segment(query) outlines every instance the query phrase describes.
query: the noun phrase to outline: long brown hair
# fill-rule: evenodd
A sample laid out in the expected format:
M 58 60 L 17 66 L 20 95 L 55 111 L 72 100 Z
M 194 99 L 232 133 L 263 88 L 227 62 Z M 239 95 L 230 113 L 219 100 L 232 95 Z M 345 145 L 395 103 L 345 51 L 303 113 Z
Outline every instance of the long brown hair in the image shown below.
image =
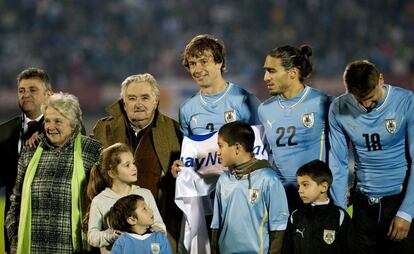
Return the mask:
M 284 70 L 289 70 L 296 67 L 299 71 L 299 80 L 301 83 L 312 74 L 312 65 L 310 61 L 310 57 L 312 56 L 312 50 L 310 46 L 305 44 L 306 45 L 302 45 L 298 48 L 291 46 L 287 45 L 277 48 L 271 50 L 268 55 L 274 58 L 279 58 L 281 61 L 281 65 L 286 69 Z
M 87 194 L 88 208 L 82 223 L 82 227 L 85 232 L 87 231 L 89 218 L 90 206 L 93 199 L 96 196 L 106 188 L 112 186 L 112 179 L 109 175 L 109 170 L 115 170 L 121 162 L 120 154 L 130 151 L 129 147 L 123 143 L 116 143 L 102 150 L 99 160 L 92 168 L 91 170 L 87 187 Z

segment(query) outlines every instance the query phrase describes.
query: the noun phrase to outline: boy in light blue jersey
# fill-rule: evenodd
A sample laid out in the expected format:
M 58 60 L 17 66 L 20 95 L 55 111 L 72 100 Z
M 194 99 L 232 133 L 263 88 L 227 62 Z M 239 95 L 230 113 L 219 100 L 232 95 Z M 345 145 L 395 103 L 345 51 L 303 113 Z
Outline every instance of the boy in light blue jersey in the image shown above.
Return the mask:
M 147 206 L 143 197 L 135 194 L 132 194 L 121 198 L 114 204 L 109 213 L 109 223 L 114 230 L 122 231 L 123 233 L 115 242 L 111 249 L 111 253 L 116 254 L 128 254 L 132 253 L 143 254 L 173 254 L 172 249 L 168 240 L 164 233 L 160 232 L 152 232 L 148 229 L 154 224 L 154 218 L 152 209 Z
M 334 200 L 344 208 L 347 189 L 348 163 L 348 142 L 352 144 L 352 149 L 355 159 L 355 169 L 356 179 L 353 194 L 353 217 L 358 247 L 361 253 L 414 253 L 414 234 L 411 225 L 411 221 L 414 215 L 414 175 L 411 171 L 414 152 L 414 96 L 412 92 L 404 89 L 384 84 L 382 76 L 373 64 L 364 60 L 359 60 L 351 63 L 345 69 L 344 80 L 348 93 L 339 97 L 332 103 L 329 114 L 331 150 L 329 156 L 330 163 L 334 178 L 332 193 Z
M 180 108 L 179 119 L 181 129 L 186 136 L 196 134 L 205 134 L 209 132 L 217 131 L 220 127 L 226 123 L 238 120 L 246 122 L 253 125 L 258 123 L 257 114 L 257 108 L 261 102 L 255 96 L 242 88 L 225 80 L 222 73 L 226 70 L 224 43 L 210 35 L 198 35 L 192 39 L 190 43 L 186 46 L 184 53 L 183 63 L 195 81 L 200 86 L 200 91 L 194 96 L 183 103 Z
M 220 129 L 218 136 L 218 155 L 223 166 L 227 166 L 229 170 L 224 172 L 217 181 L 214 205 L 214 212 L 212 224 L 212 253 L 280 253 L 283 241 L 283 235 L 287 225 L 288 213 L 287 201 L 284 189 L 272 167 L 266 160 L 256 160 L 253 155 L 254 134 L 252 128 L 246 123 L 238 121 L 223 125 Z
M 265 73 L 264 79 L 272 97 L 260 105 L 258 110 L 259 118 L 265 129 L 268 142 L 272 150 L 274 163 L 276 166 L 279 177 L 285 187 L 290 211 L 295 210 L 302 203 L 297 192 L 296 175 L 297 169 L 307 162 L 317 159 L 325 161 L 327 152 L 327 120 L 329 105 L 333 98 L 318 90 L 305 85 L 303 80 L 311 75 L 312 67 L 309 57 L 313 54 L 311 48 L 306 45 L 297 48 L 290 46 L 285 46 L 273 49 L 268 54 L 264 65 Z

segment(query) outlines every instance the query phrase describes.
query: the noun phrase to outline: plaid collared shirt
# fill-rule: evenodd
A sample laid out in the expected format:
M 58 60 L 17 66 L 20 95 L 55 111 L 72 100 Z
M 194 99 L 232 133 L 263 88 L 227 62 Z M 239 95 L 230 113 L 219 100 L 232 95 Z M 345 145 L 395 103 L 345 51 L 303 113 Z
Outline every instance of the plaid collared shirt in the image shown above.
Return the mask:
M 36 173 L 31 186 L 32 199 L 31 202 L 32 209 L 31 234 L 31 253 L 73 253 L 71 227 L 71 182 L 74 164 L 73 156 L 74 152 L 74 143 L 75 133 L 65 145 L 60 149 L 51 146 L 42 134 L 41 137 L 44 149 L 40 159 Z M 21 154 L 18 165 L 18 173 L 15 186 L 11 198 L 11 206 L 7 215 L 6 224 L 9 239 L 12 243 L 12 253 L 17 251 L 17 244 L 18 228 L 22 187 L 26 170 L 36 150 L 24 147 Z M 90 170 L 94 163 L 98 161 L 102 145 L 97 141 L 83 135 L 81 139 L 83 164 L 88 176 Z M 86 196 L 86 182 L 81 192 Z

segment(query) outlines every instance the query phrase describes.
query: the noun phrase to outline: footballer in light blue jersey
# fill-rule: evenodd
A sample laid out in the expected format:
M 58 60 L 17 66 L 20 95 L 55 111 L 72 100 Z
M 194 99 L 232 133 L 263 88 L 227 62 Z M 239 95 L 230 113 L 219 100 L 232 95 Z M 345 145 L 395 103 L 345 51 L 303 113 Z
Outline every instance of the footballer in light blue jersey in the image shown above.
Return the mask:
M 355 161 L 355 184 L 351 192 L 351 200 L 353 204 L 353 222 L 358 250 L 362 253 L 413 253 L 414 247 L 414 230 L 411 224 L 414 213 L 414 179 L 412 159 L 414 155 L 414 95 L 411 91 L 385 84 L 382 75 L 373 64 L 365 60 L 358 60 L 347 65 L 344 74 L 344 79 L 347 93 L 334 100 L 329 110 L 330 142 L 329 163 L 333 174 L 332 197 L 338 205 L 345 207 L 346 194 L 348 190 L 348 144 L 352 145 L 352 151 Z
M 329 105 L 332 99 L 327 95 L 316 89 L 306 86 L 305 89 L 296 96 L 289 99 L 285 99 L 280 96 L 274 96 L 261 104 L 258 110 L 259 118 L 263 126 L 265 126 L 265 132 L 273 154 L 273 158 L 274 162 L 277 167 L 277 172 L 281 180 L 284 185 L 296 185 L 296 170 L 309 161 L 317 159 L 325 161 L 326 155 L 327 118 Z
M 239 120 L 253 125 L 258 123 L 257 114 L 257 109 L 260 103 L 260 101 L 252 94 L 240 87 L 232 83 L 229 82 L 225 90 L 216 94 L 208 95 L 204 94 L 200 91 L 181 105 L 179 115 L 180 126 L 185 136 L 205 134 L 209 132 L 218 131 L 220 127 L 229 122 Z
M 185 136 L 206 134 L 211 132 L 218 131 L 224 124 L 240 120 L 252 125 L 258 124 L 257 113 L 257 109 L 260 102 L 256 97 L 240 87 L 225 80 L 223 74 L 226 70 L 226 64 L 224 43 L 210 34 L 196 35 L 186 46 L 183 55 L 183 63 L 189 73 L 200 89 L 196 95 L 189 99 L 181 105 L 179 115 L 180 128 Z M 181 170 L 179 166 L 184 166 L 183 161 L 175 160 L 170 170 L 175 178 Z M 201 247 L 209 249 L 209 244 L 192 244 L 188 249 L 187 243 L 179 243 L 180 247 L 182 244 L 185 253 L 193 248 Z
M 329 117 L 331 131 L 330 135 L 331 149 L 330 157 L 332 170 L 338 180 L 333 185 L 333 192 L 338 203 L 344 206 L 348 184 L 347 178 L 348 174 L 348 150 L 347 141 L 349 140 L 353 145 L 352 149 L 355 156 L 356 188 L 368 196 L 382 197 L 401 193 L 407 174 L 407 169 L 412 168 L 412 164 L 408 164 L 406 151 L 409 151 L 410 157 L 414 156 L 414 97 L 411 91 L 389 85 L 384 85 L 385 95 L 369 113 L 349 92 L 337 98 L 332 104 Z M 399 210 L 413 217 L 414 213 L 414 174 L 410 175 L 407 192 L 412 195 L 406 195 Z
M 220 229 L 219 244 L 220 253 L 268 253 L 269 247 L 269 231 L 282 231 L 286 229 L 288 216 L 288 210 L 284 187 L 278 179 L 273 169 L 269 168 L 263 168 L 250 173 L 250 176 L 245 175 L 239 180 L 227 171 L 222 174 L 219 179 L 216 186 L 216 194 L 214 206 L 214 214 L 211 229 Z
M 298 194 L 296 179 L 296 171 L 303 165 L 313 160 L 317 159 L 325 161 L 327 152 L 327 118 L 329 105 L 333 98 L 318 90 L 305 85 L 304 80 L 310 76 L 312 71 L 312 65 L 309 58 L 312 54 L 311 48 L 307 45 L 303 45 L 298 48 L 287 45 L 270 50 L 264 64 L 265 75 L 264 80 L 272 97 L 260 105 L 258 111 L 259 119 L 264 127 L 268 142 L 272 150 L 274 163 L 277 168 L 277 172 L 285 188 L 289 204 L 289 210 L 292 212 L 302 204 Z

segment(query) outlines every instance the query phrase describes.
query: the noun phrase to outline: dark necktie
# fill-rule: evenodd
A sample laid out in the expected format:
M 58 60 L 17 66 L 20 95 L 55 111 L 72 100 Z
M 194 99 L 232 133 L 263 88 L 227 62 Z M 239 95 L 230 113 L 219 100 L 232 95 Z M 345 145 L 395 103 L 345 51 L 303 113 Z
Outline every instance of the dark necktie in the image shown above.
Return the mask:
M 31 121 L 29 122 L 28 123 L 28 128 L 26 132 L 25 134 L 24 132 L 23 139 L 25 141 L 27 140 L 37 131 L 41 132 L 42 128 L 42 125 L 37 121 Z

